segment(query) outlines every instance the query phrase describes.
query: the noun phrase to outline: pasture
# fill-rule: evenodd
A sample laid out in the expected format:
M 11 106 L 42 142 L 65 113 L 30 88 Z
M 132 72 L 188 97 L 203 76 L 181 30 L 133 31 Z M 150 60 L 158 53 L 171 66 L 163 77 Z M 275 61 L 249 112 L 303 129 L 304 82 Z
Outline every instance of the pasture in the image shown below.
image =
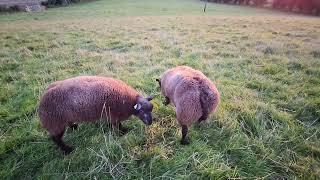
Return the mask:
M 0 170 L 0 177 L 7 179 L 145 179 L 197 178 L 224 179 L 316 179 L 320 177 L 320 18 L 316 17 L 292 14 L 263 9 L 210 3 L 207 7 L 207 12 L 203 13 L 203 2 L 195 0 L 134 0 L 100 0 L 64 7 L 54 8 L 38 13 L 18 13 L 0 14 Z M 37 109 L 41 93 L 51 82 L 79 75 L 93 75 L 110 76 L 118 78 L 135 88 L 144 95 L 154 94 L 153 124 L 147 128 L 139 119 L 133 117 L 123 125 L 131 130 L 127 135 L 119 136 L 105 123 L 81 124 L 76 132 L 68 130 L 64 137 L 65 141 L 77 148 L 71 155 L 64 156 L 48 137 L 47 132 L 40 126 Z M 193 125 L 190 131 L 191 144 L 187 146 L 180 145 L 180 127 L 176 121 L 174 107 L 161 104 L 163 100 L 156 79 L 167 69 L 179 65 L 187 65 L 202 71 L 215 83 L 221 94 L 221 102 L 216 113 L 212 115 L 207 123 Z

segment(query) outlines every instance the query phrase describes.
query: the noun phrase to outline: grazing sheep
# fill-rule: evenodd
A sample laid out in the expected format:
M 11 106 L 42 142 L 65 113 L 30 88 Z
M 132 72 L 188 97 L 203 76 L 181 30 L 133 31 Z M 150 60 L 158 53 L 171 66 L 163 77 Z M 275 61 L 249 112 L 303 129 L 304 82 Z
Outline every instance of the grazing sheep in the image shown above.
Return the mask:
M 182 128 L 182 135 L 181 144 L 189 144 L 187 136 L 188 131 L 188 127 L 195 121 L 201 122 L 207 119 L 209 114 L 215 110 L 220 100 L 220 95 L 214 84 L 201 72 L 186 66 L 179 66 L 168 70 L 162 74 L 161 78 L 157 80 L 160 86 L 162 94 L 165 96 L 165 100 L 164 104 L 167 105 L 171 102 L 175 105 L 176 109 L 176 113 L 177 119 Z
M 153 97 L 143 98 L 136 90 L 119 80 L 107 77 L 89 76 L 80 76 L 52 83 L 46 90 L 41 98 L 38 111 L 42 127 L 47 129 L 52 139 L 64 153 L 68 154 L 72 152 L 73 148 L 65 144 L 62 139 L 64 133 L 67 126 L 73 128 L 77 127 L 76 123 L 83 122 L 92 122 L 100 119 L 101 118 L 106 119 L 111 122 L 112 126 L 124 133 L 128 130 L 121 126 L 121 121 L 128 119 L 132 114 L 138 117 L 147 125 L 151 125 L 152 121 L 152 113 L 153 105 L 149 102 Z

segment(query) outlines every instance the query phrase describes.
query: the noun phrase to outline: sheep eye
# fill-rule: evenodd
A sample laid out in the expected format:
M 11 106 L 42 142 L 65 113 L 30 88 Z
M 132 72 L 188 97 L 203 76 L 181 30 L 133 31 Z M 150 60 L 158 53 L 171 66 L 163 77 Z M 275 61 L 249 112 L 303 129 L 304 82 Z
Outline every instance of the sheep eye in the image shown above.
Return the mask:
M 141 108 L 141 104 L 137 104 L 135 105 L 134 106 L 135 111 L 136 110 L 140 110 Z

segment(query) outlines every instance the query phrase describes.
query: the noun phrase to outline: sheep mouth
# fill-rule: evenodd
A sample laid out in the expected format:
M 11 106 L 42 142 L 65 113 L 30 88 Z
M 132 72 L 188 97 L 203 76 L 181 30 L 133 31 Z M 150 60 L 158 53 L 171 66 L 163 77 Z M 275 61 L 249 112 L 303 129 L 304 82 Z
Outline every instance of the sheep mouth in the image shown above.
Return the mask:
M 152 120 L 146 120 L 144 119 L 142 120 L 145 125 L 150 126 L 152 124 Z
M 152 121 L 147 121 L 149 122 L 143 122 L 147 125 L 150 126 L 152 123 Z
M 151 113 L 145 113 L 141 111 L 136 115 L 145 125 L 151 125 L 152 123 L 152 117 Z

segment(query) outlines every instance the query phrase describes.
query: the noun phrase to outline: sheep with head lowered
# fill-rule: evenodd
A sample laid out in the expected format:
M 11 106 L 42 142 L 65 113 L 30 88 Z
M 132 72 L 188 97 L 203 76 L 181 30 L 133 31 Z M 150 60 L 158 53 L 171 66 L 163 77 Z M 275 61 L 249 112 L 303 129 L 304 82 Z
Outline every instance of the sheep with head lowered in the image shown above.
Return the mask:
M 128 130 L 121 126 L 121 121 L 128 119 L 132 114 L 138 117 L 147 125 L 152 125 L 152 111 L 153 107 L 151 103 L 152 97 L 144 98 L 134 89 L 121 81 L 110 77 L 86 76 L 80 76 L 52 83 L 44 92 L 41 98 L 38 111 L 42 127 L 47 129 L 52 139 L 59 148 L 66 154 L 68 154 L 74 149 L 63 142 L 62 138 L 67 127 L 77 128 L 77 123 L 84 122 L 91 122 L 99 120 L 101 118 L 106 119 L 111 122 L 112 127 L 117 128 L 120 132 L 124 133 Z
M 188 128 L 192 123 L 196 121 L 200 122 L 206 120 L 211 112 L 215 111 L 220 100 L 220 95 L 215 85 L 201 72 L 197 70 L 191 68 L 187 66 L 179 66 L 168 70 L 163 73 L 160 79 L 156 79 L 159 83 L 162 93 L 165 97 L 165 105 L 167 105 L 171 102 L 176 108 L 176 116 L 178 121 L 182 128 L 182 135 L 181 144 L 190 144 L 187 136 Z

